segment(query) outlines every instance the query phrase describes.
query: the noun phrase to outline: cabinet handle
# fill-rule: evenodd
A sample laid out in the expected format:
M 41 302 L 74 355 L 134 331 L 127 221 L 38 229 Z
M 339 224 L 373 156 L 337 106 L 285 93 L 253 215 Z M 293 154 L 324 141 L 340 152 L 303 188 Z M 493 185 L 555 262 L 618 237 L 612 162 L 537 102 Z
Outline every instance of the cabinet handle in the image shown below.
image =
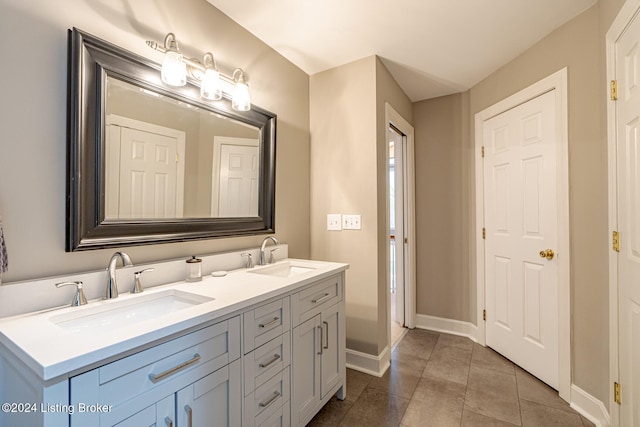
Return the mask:
M 266 328 L 274 324 L 279 322 L 279 317 L 275 317 L 273 320 L 264 324 L 262 324 L 262 323 L 258 325 L 260 329 L 261 328 Z
M 173 422 L 170 417 L 165 417 L 164 421 L 165 421 L 167 427 L 173 427 Z
M 259 366 L 261 368 L 265 368 L 276 362 L 276 361 L 280 359 L 281 356 L 278 354 L 274 354 L 273 358 L 267 362 L 265 363 L 260 363 Z
M 314 299 L 311 301 L 313 304 L 320 303 L 327 299 L 331 297 L 332 295 L 328 293 L 325 293 L 323 297 L 315 299 Z
M 280 392 L 278 391 L 274 391 L 273 396 L 265 402 L 263 402 L 259 403 L 259 406 L 263 408 L 267 407 L 268 406 L 274 402 L 277 398 L 281 396 Z
M 326 327 L 326 345 L 322 347 L 325 349 L 328 349 L 329 347 L 329 326 L 328 322 L 324 321 L 323 322 L 323 323 Z
M 188 416 L 188 425 L 189 427 L 193 427 L 193 422 L 192 417 L 193 413 L 192 409 L 189 405 L 185 405 L 185 407 L 184 408 Z
M 323 330 L 322 326 L 317 326 L 317 328 L 319 331 L 320 344 L 319 349 L 320 349 L 318 353 L 316 354 L 321 355 L 323 354 Z
M 159 374 L 155 374 L 151 373 L 148 377 L 154 384 L 162 380 L 167 377 L 172 375 L 187 367 L 196 363 L 201 359 L 200 355 L 196 353 L 193 358 L 187 361 L 165 371 Z

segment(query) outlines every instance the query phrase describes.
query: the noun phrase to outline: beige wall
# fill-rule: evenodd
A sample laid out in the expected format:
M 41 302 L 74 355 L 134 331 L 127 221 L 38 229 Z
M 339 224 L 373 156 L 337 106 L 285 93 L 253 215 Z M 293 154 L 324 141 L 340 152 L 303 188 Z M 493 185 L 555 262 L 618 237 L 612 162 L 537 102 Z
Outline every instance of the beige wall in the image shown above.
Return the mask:
M 386 172 L 387 146 L 384 107 L 387 101 L 409 121 L 411 117 L 411 103 L 377 57 L 372 56 L 311 76 L 310 80 L 311 120 L 311 254 L 313 258 L 350 263 L 346 278 L 347 348 L 377 356 L 387 344 L 387 300 L 386 235 Z M 328 213 L 362 214 L 362 230 L 326 231 L 326 217 Z
M 571 286 L 572 382 L 608 405 L 609 400 L 608 351 L 608 269 L 607 188 L 606 89 L 604 35 L 623 3 L 619 0 L 607 0 L 600 2 L 537 43 L 520 56 L 479 83 L 466 93 L 413 104 L 416 129 L 417 180 L 418 256 L 418 313 L 475 322 L 476 285 L 475 276 L 475 241 L 477 229 L 473 199 L 474 178 L 473 123 L 475 114 L 564 67 L 568 67 L 569 101 L 569 151 Z M 452 242 L 445 238 L 450 233 L 433 226 L 436 219 L 451 228 Z M 447 205 L 451 217 L 445 217 L 444 212 L 436 208 L 435 203 Z M 456 227 L 460 223 L 470 231 L 461 236 Z M 465 262 L 468 267 L 467 273 L 457 274 L 456 267 L 464 267 Z M 458 207 L 463 208 L 461 217 L 455 212 Z M 467 292 L 469 307 L 464 307 Z M 469 131 L 459 132 L 460 125 Z M 468 115 L 464 110 L 468 98 Z M 463 265 L 451 258 L 462 259 Z M 461 148 L 462 159 L 456 154 Z
M 377 211 L 376 130 L 375 57 L 369 57 L 310 77 L 311 179 L 311 258 L 349 263 L 350 267 L 346 274 L 346 306 L 347 348 L 366 353 L 378 355 L 378 260 Z M 328 213 L 362 214 L 362 230 L 326 231 L 326 217 Z
M 469 309 L 468 246 L 467 220 L 469 195 L 463 190 L 465 144 L 468 139 L 463 132 L 468 129 L 468 94 L 456 94 L 414 103 L 414 109 L 416 144 L 415 148 L 416 166 L 416 243 L 417 265 L 417 313 L 446 318 L 468 321 L 472 320 Z
M 100 2 L 85 0 L 64 0 L 53 2 L 45 0 L 0 0 L 0 38 L 11 41 L 3 44 L 0 113 L 0 211 L 9 253 L 9 271 L 2 276 L 4 282 L 104 268 L 113 250 L 102 250 L 74 253 L 65 253 L 66 104 L 67 100 L 67 29 L 76 27 L 157 62 L 161 61 L 161 54 L 148 48 L 144 40 L 162 41 L 168 31 L 176 34 L 182 50 L 189 56 L 200 56 L 207 50 L 213 51 L 222 72 L 231 73 L 235 66 L 247 70 L 253 103 L 277 114 L 276 237 L 288 243 L 291 256 L 307 258 L 310 254 L 309 211 L 309 80 L 306 74 L 203 0 L 141 0 L 134 2 Z M 124 248 L 136 263 L 257 246 L 264 236 L 249 237 Z

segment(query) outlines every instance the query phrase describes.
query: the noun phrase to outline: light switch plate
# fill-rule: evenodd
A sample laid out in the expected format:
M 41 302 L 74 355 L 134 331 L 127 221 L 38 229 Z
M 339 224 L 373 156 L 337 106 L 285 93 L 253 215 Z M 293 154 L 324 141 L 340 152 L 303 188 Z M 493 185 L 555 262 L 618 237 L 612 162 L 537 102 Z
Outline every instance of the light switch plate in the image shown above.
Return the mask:
M 361 228 L 361 215 L 357 214 L 359 215 L 343 215 L 342 218 L 342 227 L 343 229 L 354 230 L 360 230 Z
M 327 230 L 332 231 L 338 231 L 342 230 L 342 215 L 340 214 L 328 214 L 327 217 Z

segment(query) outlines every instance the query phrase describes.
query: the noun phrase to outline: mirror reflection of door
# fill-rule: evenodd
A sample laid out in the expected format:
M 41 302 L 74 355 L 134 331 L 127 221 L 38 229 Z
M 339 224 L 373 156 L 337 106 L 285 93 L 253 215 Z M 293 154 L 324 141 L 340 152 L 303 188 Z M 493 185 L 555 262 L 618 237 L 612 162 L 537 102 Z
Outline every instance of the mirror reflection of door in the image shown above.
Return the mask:
M 258 209 L 259 141 L 256 139 L 216 136 L 214 138 L 213 165 L 218 166 L 213 168 L 212 181 L 212 195 L 211 216 L 218 217 L 253 217 L 258 216 Z
M 181 131 L 167 128 L 127 118 L 111 115 L 107 129 L 107 141 L 106 164 L 110 165 L 106 170 L 106 219 L 137 218 L 141 219 L 162 218 L 179 218 L 183 216 L 184 192 L 185 133 Z

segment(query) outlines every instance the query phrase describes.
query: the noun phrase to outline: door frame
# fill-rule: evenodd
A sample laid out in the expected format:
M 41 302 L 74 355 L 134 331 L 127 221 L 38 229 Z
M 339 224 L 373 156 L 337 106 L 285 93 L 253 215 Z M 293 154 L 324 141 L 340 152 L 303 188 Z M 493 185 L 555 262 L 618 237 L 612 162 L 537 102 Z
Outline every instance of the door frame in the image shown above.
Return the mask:
M 483 318 L 483 311 L 485 307 L 485 241 L 482 236 L 482 230 L 484 226 L 484 174 L 482 153 L 483 141 L 483 123 L 493 117 L 550 91 L 555 90 L 557 181 L 558 251 L 558 353 L 559 359 L 558 390 L 560 397 L 567 401 L 571 399 L 571 346 L 570 265 L 569 216 L 568 136 L 567 79 L 567 68 L 563 68 L 549 76 L 481 111 L 475 115 L 475 145 L 474 149 L 476 186 L 475 195 L 477 232 L 472 236 L 476 241 L 476 249 L 477 327 L 479 344 L 486 346 L 486 324 Z
M 415 153 L 414 128 L 387 102 L 385 106 L 385 136 L 387 131 L 387 127 L 390 123 L 406 136 L 406 167 L 404 171 L 406 185 L 404 189 L 405 213 L 406 220 L 405 231 L 408 241 L 404 255 L 406 264 L 404 280 L 405 284 L 404 296 L 405 306 L 405 327 L 412 329 L 416 327 L 416 249 L 415 226 Z M 390 257 L 389 251 L 390 239 L 388 231 L 390 226 L 389 221 L 389 189 L 387 185 L 385 202 L 386 208 L 385 246 L 387 265 L 389 265 Z M 386 286 L 387 304 L 387 344 L 390 345 L 391 335 L 391 318 L 390 275 L 387 274 Z M 386 168 L 385 183 L 389 176 L 389 163 L 385 160 Z
M 618 329 L 619 325 L 618 288 L 618 273 L 617 269 L 618 259 L 617 252 L 609 249 L 609 375 L 610 383 L 619 382 L 619 344 Z M 618 215 L 617 184 L 617 160 L 616 103 L 607 96 L 607 134 L 608 156 L 608 224 L 610 233 L 618 229 L 617 219 Z M 607 83 L 616 79 L 615 58 L 616 42 L 623 34 L 633 19 L 640 19 L 637 15 L 640 13 L 640 0 L 627 0 L 614 20 L 606 34 Z M 620 420 L 620 406 L 614 402 L 613 392 L 609 392 L 609 411 L 612 427 L 619 426 Z

